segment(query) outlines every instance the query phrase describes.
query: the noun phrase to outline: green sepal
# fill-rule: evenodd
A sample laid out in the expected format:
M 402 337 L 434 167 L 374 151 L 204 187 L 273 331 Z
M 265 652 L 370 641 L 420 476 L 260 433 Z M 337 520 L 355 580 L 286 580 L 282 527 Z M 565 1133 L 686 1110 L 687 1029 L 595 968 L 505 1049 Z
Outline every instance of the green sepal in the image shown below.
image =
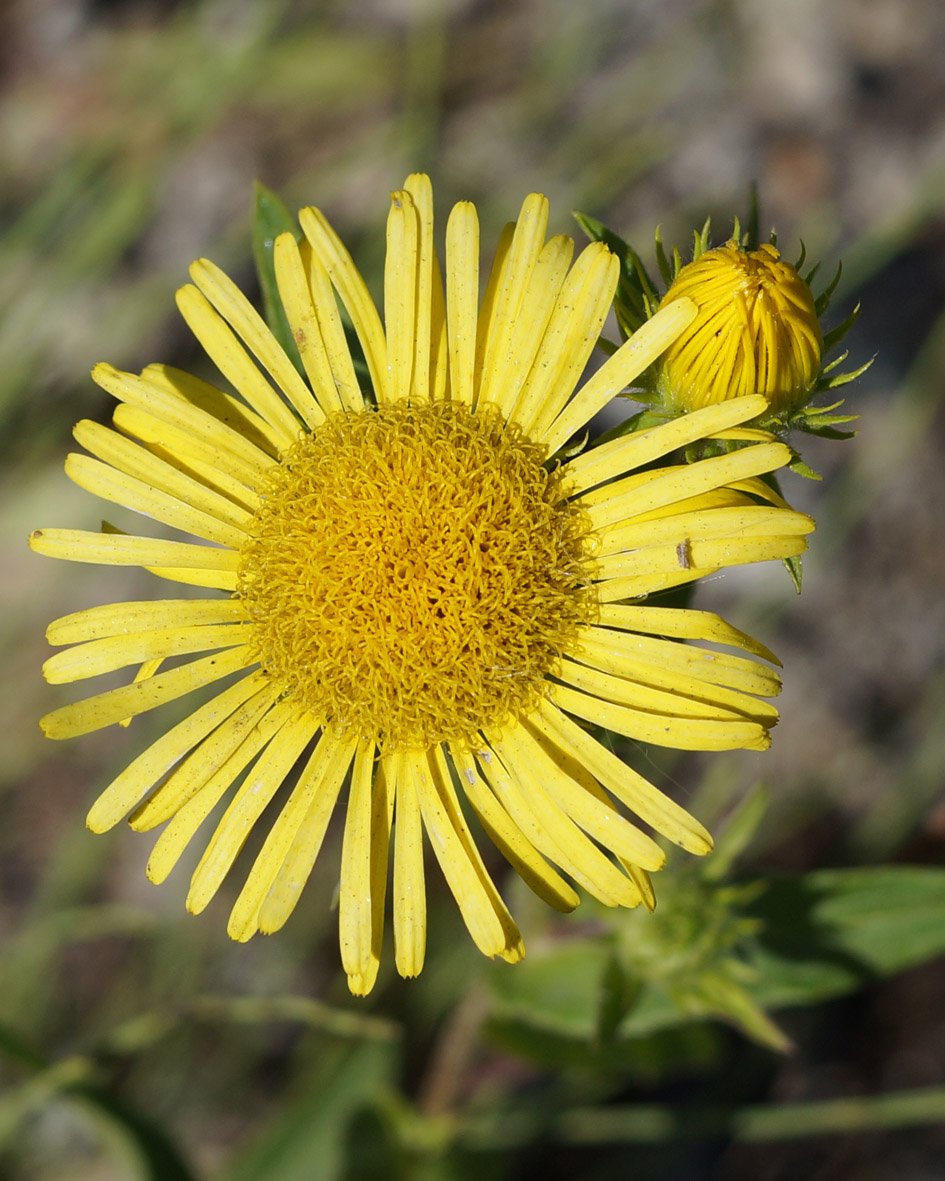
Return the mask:
M 262 297 L 264 318 L 273 334 L 301 375 L 306 374 L 280 298 L 274 268 L 273 252 L 275 239 L 283 232 L 290 232 L 297 238 L 297 225 L 279 196 L 257 180 L 254 187 L 254 204 L 252 238 L 254 259 Z
M 781 560 L 790 575 L 797 594 L 800 594 L 802 590 L 802 562 L 800 554 L 795 556 Z M 813 478 L 821 478 L 816 476 Z
M 860 311 L 860 304 L 857 304 L 846 319 L 840 324 L 829 332 L 824 335 L 823 340 L 823 352 L 825 356 L 836 344 L 840 342 L 859 317 Z
M 795 453 L 794 457 L 787 465 L 788 469 L 800 476 L 807 479 L 818 480 L 822 480 L 822 476 L 807 465 L 800 456 L 799 454 Z
M 668 419 L 665 415 L 648 410 L 643 410 L 629 417 L 594 439 L 594 448 L 604 443 L 666 423 Z
M 875 359 L 875 354 L 856 370 L 837 375 L 824 382 L 823 378 L 832 366 L 827 367 L 822 373 L 815 389 L 819 390 L 828 389 L 837 389 L 855 380 L 871 367 Z M 848 354 L 844 353 L 838 361 L 843 359 Z
M 837 267 L 833 278 L 827 286 L 815 299 L 815 310 L 818 316 L 821 316 L 828 307 L 832 296 L 839 282 L 842 272 L 842 261 L 838 261 Z
M 660 302 L 660 296 L 642 261 L 630 245 L 616 233 L 591 216 L 575 211 L 572 215 L 591 240 L 603 242 L 618 258 L 620 265 L 620 275 L 614 302 L 615 313 L 624 339 L 628 338 L 654 314 Z
M 734 959 L 723 962 L 716 971 L 703 973 L 694 989 L 689 1011 L 727 1021 L 752 1040 L 776 1052 L 786 1053 L 793 1047 L 790 1040 L 737 978 L 740 968 L 744 970 L 747 966 Z
M 794 428 L 807 434 L 823 438 L 839 440 L 855 437 L 857 431 L 840 431 L 830 424 L 834 421 L 845 422 L 858 418 L 860 416 L 838 416 L 834 419 L 818 420 L 820 419 L 798 420 L 792 424 Z
M 654 236 L 655 246 L 655 251 L 658 267 L 665 286 L 669 287 L 678 273 L 671 265 L 666 255 L 661 233 L 661 227 L 657 226 Z

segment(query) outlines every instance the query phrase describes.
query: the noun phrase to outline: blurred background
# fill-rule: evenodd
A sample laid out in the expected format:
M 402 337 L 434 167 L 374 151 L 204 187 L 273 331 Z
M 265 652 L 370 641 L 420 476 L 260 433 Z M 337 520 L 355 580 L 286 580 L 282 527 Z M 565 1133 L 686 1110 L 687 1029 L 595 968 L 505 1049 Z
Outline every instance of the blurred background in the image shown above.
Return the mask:
M 60 746 L 41 737 L 37 717 L 79 693 L 41 682 L 48 619 L 99 601 L 152 594 L 146 576 L 52 563 L 27 551 L 26 535 L 41 524 L 97 528 L 103 508 L 61 474 L 74 420 L 109 417 L 108 399 L 86 376 L 92 364 L 201 363 L 172 301 L 192 258 L 208 255 L 254 292 L 250 239 L 254 180 L 279 192 L 291 209 L 317 203 L 341 233 L 377 293 L 388 195 L 414 169 L 432 173 L 440 220 L 455 199 L 476 201 L 488 244 L 532 189 L 550 196 L 553 232 L 577 232 L 571 209 L 599 216 L 650 260 L 654 227 L 683 249 L 708 215 L 721 243 L 757 181 L 763 218 L 791 260 L 802 241 L 828 278 L 843 257 L 833 323 L 861 301 L 863 314 L 847 339 L 851 367 L 877 356 L 847 405 L 862 416 L 853 441 L 810 440 L 803 452 L 823 482 L 787 478 L 786 495 L 819 518 L 800 599 L 778 565 L 713 579 L 696 598 L 767 642 L 785 663 L 781 721 L 769 754 L 676 759 L 641 750 L 654 777 L 705 819 L 741 817 L 729 881 L 834 882 L 824 873 L 887 866 L 941 867 L 945 850 L 945 549 L 941 525 L 945 494 L 945 7 L 935 0 L 325 0 L 7 0 L 0 10 L 0 549 L 3 749 L 0 778 L 0 1176 L 17 1181 L 123 1181 L 136 1177 L 282 1181 L 343 1177 L 673 1178 L 939 1181 L 945 1159 L 945 893 L 895 895 L 900 877 L 872 876 L 870 920 L 892 914 L 873 959 L 837 963 L 833 986 L 759 995 L 792 1048 L 747 1018 L 711 1021 L 712 1007 L 675 986 L 675 1015 L 658 1029 L 634 1023 L 632 995 L 608 1018 L 596 912 L 583 905 L 570 923 L 548 915 L 508 884 L 535 965 L 509 985 L 508 969 L 479 961 L 447 900 L 432 905 L 429 963 L 420 982 L 400 983 L 388 964 L 370 1001 L 349 999 L 338 963 L 332 896 L 338 854 L 326 851 L 296 917 L 279 937 L 238 947 L 225 939 L 226 893 L 198 919 L 184 914 L 185 870 L 158 891 L 143 876 L 151 840 L 124 829 L 92 838 L 83 817 L 100 788 L 168 722 L 169 712 Z M 890 955 L 902 914 L 922 931 L 917 943 Z M 743 819 L 763 798 L 751 788 L 763 777 L 769 805 L 757 828 Z M 645 948 L 658 928 L 636 925 L 624 937 Z

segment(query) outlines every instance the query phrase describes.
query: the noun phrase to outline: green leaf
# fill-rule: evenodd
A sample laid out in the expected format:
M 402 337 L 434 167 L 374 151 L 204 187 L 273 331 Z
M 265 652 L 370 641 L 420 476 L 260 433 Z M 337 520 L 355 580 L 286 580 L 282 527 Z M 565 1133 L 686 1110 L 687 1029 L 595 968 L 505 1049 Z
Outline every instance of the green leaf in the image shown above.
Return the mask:
M 304 369 L 281 302 L 274 270 L 273 251 L 275 239 L 285 231 L 297 236 L 297 225 L 281 200 L 276 194 L 257 181 L 255 187 L 253 226 L 253 253 L 262 297 L 264 318 L 277 340 L 304 377 Z
M 604 965 L 599 984 L 599 1002 L 597 1016 L 597 1039 L 604 1044 L 611 1042 L 622 1020 L 632 1008 L 639 996 L 642 989 L 642 982 L 629 976 L 616 954 L 611 954 Z
M 601 984 L 612 953 L 609 944 L 598 939 L 580 938 L 530 951 L 528 958 L 512 972 L 499 970 L 488 973 L 496 1012 L 559 1033 L 591 1040 L 597 1035 Z
M 625 340 L 653 315 L 659 303 L 659 295 L 641 259 L 626 241 L 599 221 L 585 214 L 575 211 L 573 215 L 590 239 L 605 243 L 620 261 L 620 276 L 614 302 L 615 313 Z
M 641 990 L 630 998 L 606 998 L 613 949 L 610 931 L 535 950 L 514 972 L 489 973 L 493 1005 L 490 1032 L 506 1049 L 549 1066 L 610 1065 L 633 1062 L 639 1040 L 712 1017 L 727 1019 L 764 1044 L 783 1049 L 783 1036 L 767 1014 L 781 1007 L 811 1004 L 857 990 L 872 981 L 945 953 L 945 869 L 897 866 L 820 872 L 738 888 L 730 903 L 732 919 L 746 932 L 716 965 L 701 969 L 694 963 L 677 971 L 665 958 L 635 968 Z M 620 914 L 611 923 L 656 923 L 658 918 Z M 646 936 L 644 926 L 624 931 L 631 941 Z M 622 1003 L 626 1012 L 614 1027 L 613 1015 Z M 604 1030 L 613 1034 L 605 1043 L 600 1036 Z
M 854 990 L 871 980 L 897 972 L 945 953 L 945 870 L 925 867 L 890 866 L 849 870 L 823 870 L 798 878 L 769 882 L 767 890 L 748 907 L 749 913 L 762 920 L 765 928 L 750 961 L 760 974 L 751 992 L 767 1007 L 792 1004 L 805 1004 Z
M 372 1041 L 353 1046 L 348 1042 L 323 1047 L 307 1087 L 295 1102 L 284 1105 L 256 1145 L 245 1151 L 226 1177 L 226 1181 L 334 1181 L 342 1175 L 348 1129 L 358 1113 L 371 1106 L 385 1090 L 393 1085 L 399 1054 L 398 1048 L 390 1042 Z
M 769 804 L 769 792 L 767 785 L 759 783 L 752 787 L 734 810 L 721 834 L 717 839 L 714 851 L 705 861 L 702 876 L 705 881 L 718 882 L 725 878 L 758 829 Z

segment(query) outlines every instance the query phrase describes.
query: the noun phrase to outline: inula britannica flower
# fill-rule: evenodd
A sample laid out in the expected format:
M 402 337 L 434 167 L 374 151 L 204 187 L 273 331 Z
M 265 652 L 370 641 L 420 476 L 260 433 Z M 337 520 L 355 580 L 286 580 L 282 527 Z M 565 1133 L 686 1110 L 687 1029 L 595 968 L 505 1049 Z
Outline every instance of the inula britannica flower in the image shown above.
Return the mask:
M 789 460 L 788 448 L 760 432 L 737 451 L 685 465 L 666 458 L 679 449 L 759 416 L 763 396 L 731 400 L 584 451 L 564 446 L 690 323 L 697 311 L 689 299 L 672 300 L 576 390 L 614 296 L 618 264 L 604 244 L 590 244 L 572 264 L 572 240 L 546 234 L 548 202 L 534 193 L 502 236 L 480 303 L 478 222 L 473 205 L 458 203 L 447 223 L 443 276 L 434 243 L 432 194 L 428 178 L 415 174 L 391 200 L 382 318 L 344 246 L 318 209 L 301 211 L 302 238 L 278 236 L 273 253 L 279 292 L 305 373 L 299 371 L 245 297 L 214 264 L 201 259 L 178 297 L 184 318 L 235 394 L 161 364 L 134 375 L 100 364 L 94 379 L 118 400 L 113 428 L 81 421 L 66 472 L 84 489 L 190 535 L 182 540 L 54 528 L 33 533 L 34 550 L 64 560 L 145 567 L 160 579 L 217 593 L 91 607 L 52 623 L 46 677 L 59 684 L 139 665 L 134 681 L 53 711 L 41 723 L 52 739 L 84 735 L 203 689 L 197 705 L 122 771 L 91 808 L 88 824 L 100 833 L 127 816 L 136 831 L 162 827 L 147 873 L 162 882 L 208 816 L 214 826 L 191 882 L 186 906 L 197 913 L 212 899 L 280 787 L 287 791 L 233 904 L 227 931 L 237 941 L 282 927 L 293 911 L 342 799 L 339 911 L 341 957 L 354 993 L 372 989 L 380 962 L 389 876 L 395 965 L 405 977 L 419 973 L 425 956 L 427 843 L 479 949 L 515 962 L 525 948 L 468 827 L 472 816 L 532 889 L 559 911 L 575 907 L 580 887 L 611 907 L 654 903 L 649 875 L 665 862 L 658 834 L 699 855 L 712 845 L 702 824 L 630 768 L 592 733 L 597 726 L 645 743 L 704 750 L 766 747 L 779 682 L 764 648 L 711 613 L 648 605 L 644 596 L 734 564 L 796 556 L 813 522 L 788 508 L 762 478 Z M 339 300 L 357 333 L 369 378 L 360 382 L 345 336 Z

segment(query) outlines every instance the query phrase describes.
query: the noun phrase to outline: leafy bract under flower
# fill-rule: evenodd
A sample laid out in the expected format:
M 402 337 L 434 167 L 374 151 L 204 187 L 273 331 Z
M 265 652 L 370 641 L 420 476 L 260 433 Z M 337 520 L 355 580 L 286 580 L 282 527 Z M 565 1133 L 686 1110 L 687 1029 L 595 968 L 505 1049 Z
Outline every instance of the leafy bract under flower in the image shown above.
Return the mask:
M 668 457 L 760 415 L 764 398 L 742 397 L 582 451 L 565 447 L 605 403 L 651 365 L 697 314 L 689 298 L 669 302 L 575 392 L 614 295 L 618 260 L 598 242 L 573 260 L 570 239 L 546 236 L 548 202 L 533 193 L 501 240 L 480 301 L 478 222 L 471 204 L 456 205 L 447 224 L 443 277 L 434 246 L 431 183 L 417 174 L 392 196 L 382 318 L 343 244 L 319 210 L 302 210 L 303 241 L 283 233 L 274 244 L 275 275 L 304 378 L 235 284 L 206 259 L 196 263 L 177 303 L 232 393 L 162 365 L 135 375 L 99 365 L 93 377 L 119 401 L 112 428 L 82 421 L 66 471 L 82 488 L 183 532 L 185 540 L 51 528 L 32 534 L 35 551 L 71 561 L 144 566 L 161 578 L 221 594 L 97 606 L 56 620 L 46 634 L 62 650 L 47 661 L 44 675 L 59 684 L 139 665 L 134 681 L 54 711 L 41 723 L 50 738 L 67 738 L 120 722 L 199 689 L 204 699 L 121 772 L 93 805 L 88 823 L 101 832 L 128 816 L 136 831 L 163 827 L 147 867 L 153 881 L 163 881 L 209 816 L 215 825 L 190 884 L 187 907 L 197 913 L 211 901 L 279 789 L 290 784 L 232 908 L 227 931 L 238 941 L 278 929 L 290 917 L 346 790 L 339 896 L 340 955 L 354 993 L 370 991 L 378 973 L 390 884 L 395 965 L 407 977 L 421 971 L 426 941 L 425 843 L 431 848 L 473 939 L 484 954 L 517 960 L 524 945 L 474 842 L 467 820 L 471 814 L 531 888 L 560 911 L 577 905 L 577 884 L 609 906 L 654 905 L 649 875 L 665 861 L 658 834 L 699 855 L 712 846 L 705 828 L 592 736 L 588 723 L 644 743 L 703 750 L 766 747 L 779 683 L 766 648 L 710 613 L 650 606 L 644 597 L 734 564 L 797 556 L 813 523 L 784 503 L 763 478 L 789 460 L 790 450 L 760 430 L 739 450 L 685 465 Z M 357 333 L 371 383 L 360 389 L 339 302 Z

